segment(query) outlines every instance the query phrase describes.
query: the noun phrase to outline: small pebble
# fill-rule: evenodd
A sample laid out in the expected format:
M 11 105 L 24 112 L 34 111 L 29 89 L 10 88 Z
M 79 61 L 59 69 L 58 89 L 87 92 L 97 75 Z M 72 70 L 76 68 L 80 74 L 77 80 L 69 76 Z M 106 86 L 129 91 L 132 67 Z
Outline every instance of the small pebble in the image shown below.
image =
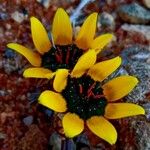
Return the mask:
M 61 148 L 61 143 L 62 139 L 61 138 L 58 134 L 54 132 L 50 137 L 49 141 L 49 145 L 51 145 L 52 146 L 54 150 L 60 150 Z
M 100 16 L 100 23 L 103 27 L 107 27 L 113 29 L 115 25 L 114 19 L 112 15 L 106 12 L 103 12 Z
M 51 0 L 35 0 L 38 2 L 42 4 L 46 9 L 49 8 Z
M 147 103 L 143 105 L 144 108 L 146 112 L 146 117 L 149 122 L 150 120 L 150 103 Z
M 49 109 L 45 109 L 45 114 L 49 117 L 51 117 L 53 113 L 53 111 Z
M 5 13 L 4 12 L 0 12 L 0 20 L 4 20 L 8 19 L 8 15 Z
M 133 3 L 131 4 L 121 5 L 118 9 L 118 13 L 122 20 L 124 20 L 126 22 L 138 24 L 145 24 L 150 22 L 150 10 L 148 10 L 137 3 Z
M 132 32 L 137 33 L 135 32 L 142 34 L 145 38 L 146 36 L 146 39 L 150 41 L 150 26 L 148 25 L 134 25 L 130 24 L 132 25 L 128 24 L 123 24 L 121 27 L 122 29 L 129 32 Z
M 144 5 L 148 8 L 150 8 L 150 0 L 143 0 Z
M 33 116 L 30 115 L 30 116 L 25 117 L 23 120 L 24 124 L 27 126 L 31 125 L 33 122 Z
M 4 53 L 4 57 L 9 58 L 14 58 L 16 55 L 16 53 L 12 50 L 8 48 L 7 47 Z
M 28 92 L 27 97 L 31 103 L 32 103 L 38 100 L 38 98 L 40 94 L 40 90 L 38 89 L 36 89 L 35 92 L 29 93 Z
M 90 143 L 87 136 L 85 135 L 87 134 L 82 134 L 78 136 L 77 139 L 76 144 L 77 142 L 77 148 L 79 148 L 79 147 L 83 149 L 83 148 L 87 148 L 87 150 L 89 146 L 90 148 Z
M 16 22 L 21 23 L 23 22 L 25 18 L 24 14 L 17 11 L 15 11 L 15 12 L 11 14 L 11 18 L 16 21 Z
M 6 134 L 0 132 L 0 139 L 5 139 L 6 138 Z
M 7 92 L 4 90 L 0 90 L 0 96 L 5 96 Z
M 6 26 L 6 27 L 9 31 L 11 29 L 11 25 L 7 23 Z

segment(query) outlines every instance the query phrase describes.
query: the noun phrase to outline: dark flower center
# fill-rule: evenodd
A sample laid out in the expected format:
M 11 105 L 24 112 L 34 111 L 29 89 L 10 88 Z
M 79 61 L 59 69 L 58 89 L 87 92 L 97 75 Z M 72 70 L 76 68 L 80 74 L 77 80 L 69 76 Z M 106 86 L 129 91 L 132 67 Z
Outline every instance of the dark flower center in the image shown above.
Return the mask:
M 79 58 L 83 53 L 83 50 L 78 48 L 76 45 L 72 44 L 73 45 L 69 45 L 63 46 L 57 45 L 54 47 L 53 47 L 46 53 L 42 56 L 42 67 L 47 68 L 53 71 L 56 71 L 57 69 L 64 68 L 69 69 L 73 69 Z
M 88 76 L 86 75 L 85 75 L 80 78 L 73 78 L 69 77 L 68 80 L 67 86 L 62 92 L 63 97 L 66 99 L 67 103 L 67 107 L 69 112 L 75 113 L 81 117 L 82 119 L 86 120 L 91 117 L 93 116 L 97 116 L 104 115 L 105 109 L 106 104 L 107 106 L 107 101 L 104 96 L 103 94 L 103 90 L 101 87 L 100 82 L 96 82 Z

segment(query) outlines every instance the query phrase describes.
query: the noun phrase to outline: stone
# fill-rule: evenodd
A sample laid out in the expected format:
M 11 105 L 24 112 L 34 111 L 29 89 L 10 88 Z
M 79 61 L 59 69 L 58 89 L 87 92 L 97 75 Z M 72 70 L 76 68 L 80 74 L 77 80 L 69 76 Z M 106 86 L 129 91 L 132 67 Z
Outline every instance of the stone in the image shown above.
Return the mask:
M 145 117 L 135 117 L 131 119 L 131 129 L 132 127 L 135 131 L 136 144 L 138 145 L 138 150 L 149 150 L 150 148 L 150 126 L 148 122 L 145 122 L 147 121 L 143 118 Z
M 4 58 L 1 60 L 0 61 L 0 69 L 4 69 L 4 71 L 8 74 L 10 74 L 15 71 L 18 71 L 19 74 L 19 70 L 21 74 L 23 70 L 23 64 L 21 67 L 21 64 L 20 64 L 22 56 L 19 55 L 14 58 L 9 59 L 11 58 Z
M 100 23 L 103 27 L 107 27 L 113 29 L 114 29 L 115 25 L 114 19 L 112 15 L 106 12 L 103 12 L 100 16 Z
M 82 0 L 79 4 L 77 8 L 75 9 L 70 17 L 71 21 L 73 24 L 74 25 L 79 25 L 82 21 L 82 24 L 84 19 L 82 18 L 85 18 L 85 13 L 84 15 L 82 11 L 84 7 L 87 7 L 85 6 L 95 1 L 93 0 Z
M 5 20 L 9 18 L 8 16 L 9 15 L 4 12 L 0 12 L 0 20 Z
M 24 14 L 17 11 L 16 11 L 12 13 L 11 16 L 12 19 L 19 23 L 22 23 L 23 22 L 25 18 Z
M 8 48 L 7 47 L 4 53 L 4 57 L 11 59 L 11 58 L 15 58 L 16 54 L 15 52 L 14 54 L 14 51 Z
M 48 9 L 50 5 L 51 0 L 38 0 L 36 1 L 40 3 L 47 9 Z
M 40 97 L 40 92 L 42 92 L 38 89 L 34 89 L 36 90 L 33 92 L 27 93 L 27 97 L 31 104 L 32 103 L 33 103 L 38 100 L 39 95 Z
M 0 133 L 0 140 L 5 139 L 6 138 L 6 134 L 5 134 L 1 132 Z
M 24 124 L 27 126 L 31 125 L 33 122 L 33 116 L 30 115 L 30 116 L 25 117 L 23 120 Z
M 124 20 L 126 22 L 138 24 L 145 24 L 150 22 L 150 10 L 148 10 L 145 8 L 136 3 L 132 2 L 134 3 L 122 5 L 118 8 L 118 13 L 122 20 Z
M 4 29 L 0 27 L 0 38 L 3 38 L 4 34 Z
M 143 0 L 144 5 L 148 8 L 150 8 L 150 0 Z
M 150 51 L 148 47 L 136 44 L 137 45 L 132 45 L 122 50 L 121 56 L 123 59 L 123 63 L 122 61 L 123 65 L 125 65 L 129 64 L 133 61 L 146 62 L 147 60 L 148 58 L 149 60 L 150 55 Z
M 150 123 L 150 104 L 148 100 L 147 99 L 148 102 L 144 104 L 143 105 L 144 108 L 146 113 L 146 118 Z
M 49 140 L 49 145 L 53 147 L 53 150 L 60 150 L 61 148 L 61 143 L 62 139 L 61 138 L 59 134 L 58 136 L 58 134 L 54 132 L 51 136 Z
M 150 26 L 148 25 L 137 25 L 123 24 L 121 27 L 124 31 L 136 33 L 142 34 L 149 42 L 150 40 Z
M 47 116 L 50 117 L 53 115 L 53 111 L 49 109 L 46 109 L 45 107 L 45 111 L 44 111 Z
M 76 150 L 76 146 L 73 140 L 72 139 L 62 138 L 59 134 L 58 135 L 55 131 L 51 136 L 49 140 L 49 147 L 51 147 L 51 149 L 56 150 L 64 149 L 67 150 Z
M 109 6 L 112 2 L 112 0 L 106 0 L 106 2 Z
M 139 82 L 137 86 L 134 89 L 129 95 L 124 98 L 126 98 L 128 102 L 139 103 L 137 102 L 144 101 L 145 99 L 145 94 L 149 92 L 150 86 L 150 66 L 147 62 L 147 60 L 150 56 L 150 54 L 149 50 L 145 47 L 143 47 L 139 45 L 133 45 L 123 50 L 121 56 L 123 59 L 123 65 L 124 69 L 128 72 L 129 75 L 135 76 L 138 78 Z
M 7 94 L 6 90 L 0 90 L 0 96 L 6 96 Z
M 76 144 L 77 149 L 87 149 L 88 150 L 90 147 L 90 143 L 87 136 L 85 135 L 87 134 L 82 133 L 84 134 L 82 134 L 77 137 Z

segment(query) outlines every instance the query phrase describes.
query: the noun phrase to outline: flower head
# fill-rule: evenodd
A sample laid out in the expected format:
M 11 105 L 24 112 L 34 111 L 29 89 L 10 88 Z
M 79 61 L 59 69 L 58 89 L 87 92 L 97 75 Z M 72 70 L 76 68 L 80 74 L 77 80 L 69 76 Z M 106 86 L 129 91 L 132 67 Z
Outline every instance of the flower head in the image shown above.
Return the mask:
M 84 129 L 84 121 L 92 132 L 98 136 L 111 144 L 115 143 L 117 139 L 117 133 L 114 127 L 107 119 L 117 119 L 130 116 L 137 115 L 145 113 L 144 109 L 140 106 L 135 104 L 116 102 L 118 101 L 129 93 L 137 85 L 138 81 L 136 77 L 124 75 L 124 76 L 117 77 L 108 82 L 104 84 L 101 82 L 119 67 L 121 63 L 121 57 L 116 57 L 112 59 L 97 63 L 93 54 L 96 51 L 90 50 L 84 54 L 86 55 L 81 56 L 71 73 L 66 69 L 58 69 L 54 79 L 53 85 L 54 91 L 48 90 L 42 92 L 39 98 L 39 103 L 57 112 L 64 112 L 65 114 L 62 120 L 62 122 L 65 134 L 67 137 L 71 138 L 81 133 Z
M 73 40 L 74 38 L 73 34 L 72 27 L 69 17 L 65 11 L 61 8 L 59 8 L 56 12 L 53 20 L 52 29 L 51 36 L 52 34 L 52 41 L 50 41 L 47 33 L 44 27 L 40 21 L 36 18 L 35 17 L 31 17 L 30 22 L 31 20 L 31 30 L 33 42 L 37 51 L 36 52 L 19 44 L 13 43 L 9 43 L 7 46 L 23 55 L 34 67 L 29 68 L 24 71 L 24 77 L 47 78 L 52 78 L 57 70 L 58 69 L 62 68 L 72 70 L 78 60 L 84 53 L 90 49 L 91 49 L 95 52 L 94 56 L 96 60 L 96 54 L 100 52 L 104 46 L 105 46 L 110 42 L 112 38 L 112 34 L 107 34 L 109 33 L 94 38 L 95 36 L 97 17 L 97 13 L 94 13 L 87 17 L 80 30 L 75 38 L 75 40 Z
M 132 76 L 119 76 L 104 84 L 102 81 L 115 71 L 121 64 L 121 57 L 116 57 L 112 59 L 101 62 L 96 62 L 97 55 L 102 49 L 105 46 L 109 43 L 112 38 L 112 34 L 105 34 L 94 38 L 95 36 L 97 17 L 97 13 L 94 13 L 87 17 L 74 41 L 71 23 L 67 14 L 63 9 L 59 8 L 54 17 L 52 28 L 52 32 L 53 42 L 50 41 L 45 29 L 39 20 L 35 17 L 31 17 L 31 28 L 32 38 L 37 51 L 37 53 L 19 44 L 13 43 L 8 44 L 7 46 L 25 56 L 27 59 L 34 67 L 26 69 L 24 72 L 25 77 L 47 78 L 49 79 L 53 78 L 53 86 L 54 90 L 47 90 L 41 93 L 39 99 L 39 103 L 57 112 L 65 113 L 62 122 L 65 134 L 67 137 L 71 138 L 81 133 L 84 129 L 84 121 L 91 131 L 98 136 L 111 144 L 115 143 L 117 139 L 117 133 L 113 125 L 107 119 L 116 119 L 129 116 L 142 114 L 146 113 L 142 107 L 135 104 L 116 102 L 131 92 L 138 82 L 136 78 Z

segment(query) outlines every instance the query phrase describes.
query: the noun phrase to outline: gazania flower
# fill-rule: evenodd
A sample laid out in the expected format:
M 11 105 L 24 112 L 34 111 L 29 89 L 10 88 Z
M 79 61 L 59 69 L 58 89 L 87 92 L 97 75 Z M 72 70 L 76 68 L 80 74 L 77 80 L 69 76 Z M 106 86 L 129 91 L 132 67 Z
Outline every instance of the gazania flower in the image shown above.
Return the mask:
M 32 38 L 37 52 L 34 51 L 19 44 L 13 43 L 9 43 L 7 46 L 23 55 L 34 67 L 29 68 L 24 71 L 24 76 L 26 77 L 45 78 L 52 78 L 55 73 L 57 69 L 63 68 L 72 70 L 78 60 L 84 53 L 90 49 L 91 49 L 95 50 L 96 54 L 100 52 L 102 48 L 108 44 L 112 38 L 112 34 L 105 34 L 94 38 L 95 36 L 97 17 L 97 13 L 92 14 L 86 19 L 77 35 L 73 41 L 73 33 L 71 23 L 69 17 L 65 11 L 61 8 L 59 8 L 55 14 L 52 26 L 52 41 L 50 41 L 47 33 L 44 27 L 40 21 L 36 18 L 35 17 L 31 17 L 31 28 Z
M 117 139 L 117 133 L 114 127 L 107 119 L 117 119 L 130 116 L 137 115 L 145 113 L 144 109 L 140 106 L 135 104 L 116 102 L 118 101 L 129 93 L 135 87 L 138 82 L 137 78 L 128 75 L 117 77 L 106 83 L 102 85 L 102 81 L 106 78 L 119 67 L 121 63 L 121 57 L 116 57 L 112 59 L 97 63 L 96 62 L 96 54 L 95 50 L 90 50 L 81 56 L 71 73 L 66 69 L 58 69 L 54 79 L 53 86 L 54 90 L 47 90 L 41 93 L 39 99 L 39 103 L 57 112 L 65 113 L 62 122 L 64 132 L 67 137 L 71 138 L 81 133 L 84 129 L 84 122 L 87 126 L 93 133 L 111 144 L 115 143 Z

